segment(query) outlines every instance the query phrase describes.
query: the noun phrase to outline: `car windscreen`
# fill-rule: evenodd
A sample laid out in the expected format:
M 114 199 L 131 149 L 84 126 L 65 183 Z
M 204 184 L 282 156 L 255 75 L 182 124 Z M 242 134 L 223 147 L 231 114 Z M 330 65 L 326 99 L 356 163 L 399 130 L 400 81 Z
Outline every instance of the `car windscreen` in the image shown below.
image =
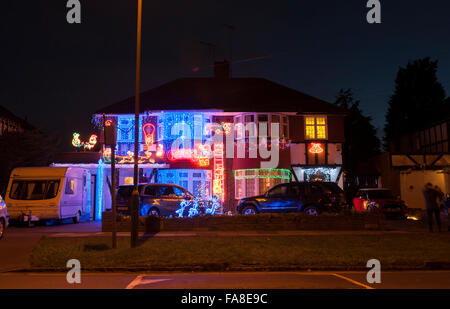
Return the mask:
M 370 199 L 389 199 L 394 198 L 394 196 L 391 190 L 369 190 L 371 191 L 367 191 L 369 200 Z
M 55 198 L 59 190 L 60 180 L 17 180 L 12 182 L 10 193 L 10 198 L 16 200 L 42 200 Z

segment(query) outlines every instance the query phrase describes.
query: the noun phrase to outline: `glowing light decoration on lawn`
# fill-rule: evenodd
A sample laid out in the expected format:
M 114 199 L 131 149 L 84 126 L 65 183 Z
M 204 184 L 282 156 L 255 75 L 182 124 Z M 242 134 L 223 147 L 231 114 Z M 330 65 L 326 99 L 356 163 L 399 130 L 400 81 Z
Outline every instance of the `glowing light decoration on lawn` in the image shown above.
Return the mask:
M 180 208 L 174 212 L 178 215 L 179 218 L 182 218 L 184 213 L 185 209 L 191 205 L 191 201 L 189 200 L 183 199 L 180 203 Z
M 324 152 L 323 145 L 319 143 L 312 143 L 310 146 L 309 151 L 310 153 L 315 154 L 319 154 Z
M 214 195 L 211 201 L 211 207 L 210 207 L 205 210 L 205 214 L 213 215 L 221 208 L 221 204 L 218 196 L 216 195 Z
M 211 199 L 205 198 L 202 196 L 196 197 L 192 200 L 188 200 L 184 199 L 180 202 L 180 208 L 175 211 L 175 212 L 179 218 L 185 217 L 185 213 L 188 218 L 200 215 L 215 215 L 221 208 L 221 204 L 218 196 L 216 195 Z
M 150 123 L 145 123 L 142 128 L 143 132 L 145 145 L 149 147 L 153 145 L 154 143 L 154 137 L 156 130 L 154 125 Z

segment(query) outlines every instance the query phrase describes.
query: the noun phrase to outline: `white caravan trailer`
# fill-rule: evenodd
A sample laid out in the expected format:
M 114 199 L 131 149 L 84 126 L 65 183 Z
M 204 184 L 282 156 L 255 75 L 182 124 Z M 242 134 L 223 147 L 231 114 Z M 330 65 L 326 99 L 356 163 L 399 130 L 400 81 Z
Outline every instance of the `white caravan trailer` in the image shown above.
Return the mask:
M 30 167 L 28 168 L 16 168 L 11 173 L 9 182 L 5 198 L 11 220 L 28 221 L 28 222 L 41 220 L 73 218 L 73 223 L 78 223 L 81 217 L 90 211 L 91 196 L 90 191 L 90 174 L 87 169 L 66 167 Z

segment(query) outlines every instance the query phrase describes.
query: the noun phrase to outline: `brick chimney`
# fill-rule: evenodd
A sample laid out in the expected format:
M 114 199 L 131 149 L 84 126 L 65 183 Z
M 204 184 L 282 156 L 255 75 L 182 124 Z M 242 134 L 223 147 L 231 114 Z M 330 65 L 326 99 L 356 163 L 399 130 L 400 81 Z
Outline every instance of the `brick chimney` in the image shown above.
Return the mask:
M 222 61 L 216 61 L 214 64 L 214 77 L 217 78 L 223 79 L 230 78 L 230 65 L 228 61 L 226 60 Z

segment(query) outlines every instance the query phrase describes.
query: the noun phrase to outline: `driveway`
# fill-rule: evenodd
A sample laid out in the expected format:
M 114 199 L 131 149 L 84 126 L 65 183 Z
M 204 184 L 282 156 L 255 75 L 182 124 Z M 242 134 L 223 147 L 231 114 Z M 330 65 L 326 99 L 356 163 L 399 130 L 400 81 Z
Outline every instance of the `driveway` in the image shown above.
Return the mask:
M 78 224 L 72 224 L 70 220 L 66 220 L 62 223 L 48 226 L 37 226 L 29 228 L 28 227 L 10 226 L 6 231 L 4 238 L 0 242 L 0 272 L 28 268 L 30 267 L 29 262 L 29 258 L 32 250 L 42 236 L 58 233 L 69 233 L 73 234 L 94 233 L 101 233 L 101 222 L 99 221 L 82 222 Z

